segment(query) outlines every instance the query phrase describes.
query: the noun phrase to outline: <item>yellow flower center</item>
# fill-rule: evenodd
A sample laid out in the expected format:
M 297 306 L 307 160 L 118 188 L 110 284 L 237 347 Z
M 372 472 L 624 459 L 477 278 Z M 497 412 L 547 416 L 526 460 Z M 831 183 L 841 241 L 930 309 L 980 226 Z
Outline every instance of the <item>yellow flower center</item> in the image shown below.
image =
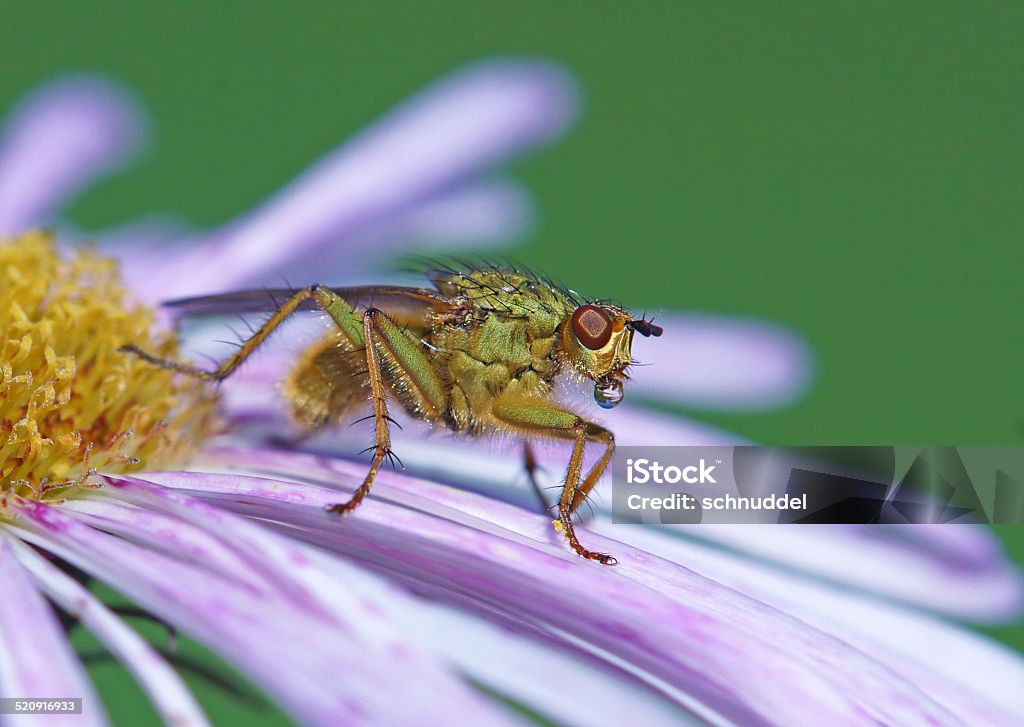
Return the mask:
M 153 309 L 129 303 L 131 296 L 122 284 L 115 263 L 91 251 L 79 251 L 69 258 L 59 256 L 48 233 L 31 233 L 12 240 L 0 240 L 0 517 L 4 516 L 6 500 L 12 494 L 37 500 L 65 498 L 94 485 L 88 480 L 93 472 L 122 473 L 181 463 L 213 426 L 215 398 L 206 387 L 117 351 L 119 346 L 130 342 L 172 359 L 178 353 L 174 335 L 157 331 Z

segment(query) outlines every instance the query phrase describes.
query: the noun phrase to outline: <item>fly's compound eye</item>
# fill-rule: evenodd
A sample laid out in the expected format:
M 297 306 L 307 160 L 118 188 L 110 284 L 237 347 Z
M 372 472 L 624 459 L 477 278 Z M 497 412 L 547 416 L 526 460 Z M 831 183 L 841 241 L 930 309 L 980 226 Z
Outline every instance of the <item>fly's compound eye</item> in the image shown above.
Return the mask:
M 605 346 L 610 339 L 613 329 L 613 323 L 609 316 L 602 310 L 596 306 L 590 305 L 582 305 L 572 314 L 571 323 L 572 331 L 579 341 L 587 348 L 591 350 L 598 350 Z

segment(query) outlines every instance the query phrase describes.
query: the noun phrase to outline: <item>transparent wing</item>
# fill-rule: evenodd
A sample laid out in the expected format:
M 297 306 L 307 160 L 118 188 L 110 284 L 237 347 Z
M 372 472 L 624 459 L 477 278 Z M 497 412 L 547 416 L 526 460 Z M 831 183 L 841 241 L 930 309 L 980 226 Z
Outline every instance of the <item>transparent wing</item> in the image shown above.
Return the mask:
M 358 310 L 374 307 L 383 311 L 398 324 L 416 329 L 429 329 L 434 315 L 451 310 L 452 302 L 435 291 L 422 288 L 380 285 L 333 288 L 331 289 Z M 163 306 L 173 310 L 177 318 L 239 314 L 273 311 L 295 294 L 295 289 L 259 289 L 166 301 Z M 307 300 L 300 306 L 301 310 L 320 310 L 313 300 Z

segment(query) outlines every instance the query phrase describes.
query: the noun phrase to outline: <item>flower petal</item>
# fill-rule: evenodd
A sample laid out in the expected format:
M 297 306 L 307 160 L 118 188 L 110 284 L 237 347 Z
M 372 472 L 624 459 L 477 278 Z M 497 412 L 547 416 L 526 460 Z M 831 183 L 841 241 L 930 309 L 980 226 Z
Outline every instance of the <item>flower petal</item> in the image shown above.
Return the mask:
M 708 540 L 742 551 L 767 563 L 799 570 L 818 577 L 959 618 L 983 622 L 1000 622 L 1018 618 L 1024 605 L 1024 576 L 990 541 L 983 549 L 990 555 L 982 560 L 980 550 L 971 558 L 964 553 L 956 562 L 948 558 L 946 550 L 916 546 L 910 540 L 892 537 L 883 526 L 807 525 L 749 527 L 741 525 L 675 526 L 690 536 Z M 992 541 L 984 529 L 966 525 L 937 525 L 955 537 L 955 530 L 974 530 L 974 539 Z M 905 526 L 914 529 L 929 526 Z
M 337 492 L 312 486 L 231 476 L 155 473 L 146 476 L 188 488 L 191 493 L 251 514 L 290 524 L 291 532 L 386 571 L 439 586 L 438 592 L 475 600 L 552 632 L 566 634 L 598 654 L 609 654 L 632 669 L 690 695 L 724 718 L 751 724 L 768 723 L 783 713 L 800 723 L 861 724 L 865 722 L 955 724 L 959 721 L 896 673 L 832 637 L 676 565 L 588 532 L 588 545 L 620 555 L 620 565 L 613 569 L 577 560 L 556 537 L 549 520 L 494 501 L 427 482 L 381 473 L 375 496 L 341 526 L 321 508 L 340 499 Z M 352 463 L 254 451 L 242 453 L 237 463 L 247 469 L 282 469 L 316 481 L 352 487 L 362 478 Z
M 646 686 L 625 670 L 609 669 L 607 664 L 591 665 L 586 652 L 581 653 L 553 637 L 540 641 L 520 636 L 512 631 L 492 625 L 486 621 L 430 604 L 417 605 L 416 614 L 405 614 L 405 622 L 416 625 L 417 632 L 424 635 L 429 646 L 450 661 L 475 681 L 530 708 L 556 724 L 616 727 L 631 723 L 647 726 L 705 724 Z
M 0 610 L 0 695 L 7 697 L 67 699 L 82 698 L 82 715 L 20 715 L 18 725 L 105 725 L 107 721 L 103 708 L 56 617 L 35 588 L 29 576 L 15 556 L 8 530 L 0 526 L 0 581 L 3 585 L 3 601 Z
M 679 724 L 686 721 L 686 714 L 659 698 L 659 694 L 624 670 L 598 670 L 580 661 L 589 657 L 564 642 L 539 643 L 515 637 L 512 632 L 523 633 L 522 624 L 517 621 L 509 632 L 457 614 L 449 610 L 421 600 L 391 596 L 377 601 L 377 605 L 389 618 L 417 636 L 436 653 L 443 656 L 471 678 L 548 716 L 557 716 L 564 724 L 617 725 L 623 722 L 613 717 L 627 709 L 645 724 Z M 345 615 L 353 589 L 353 569 L 323 551 L 308 549 L 302 552 L 302 562 L 311 562 L 326 575 L 309 579 L 293 569 L 292 575 L 316 592 L 322 604 Z M 588 693 L 586 705 L 564 700 L 564 693 Z M 204 476 L 198 475 L 189 481 L 203 488 Z M 550 685 L 560 683 L 560 690 L 552 691 Z M 168 496 L 161 490 L 152 490 L 161 497 Z
M 793 615 L 822 630 L 848 642 L 921 685 L 928 694 L 970 724 L 1024 723 L 1024 695 L 1019 688 L 1024 682 L 1024 661 L 1019 654 L 970 630 L 925 613 L 792 572 L 769 568 L 743 554 L 735 554 L 681 537 L 669 528 L 612 524 L 600 516 L 589 526 L 598 532 L 621 539 L 654 554 L 683 564 L 706 576 Z
M 409 252 L 408 240 L 414 240 L 419 245 L 441 250 L 502 244 L 511 242 L 526 234 L 535 216 L 534 201 L 525 187 L 509 179 L 488 179 L 441 193 L 412 208 L 375 237 L 379 239 L 405 243 L 403 248 L 394 245 L 394 254 Z M 381 258 L 382 252 L 378 249 L 374 254 Z
M 129 671 L 148 695 L 165 723 L 176 727 L 203 726 L 209 724 L 195 700 L 177 673 L 148 642 L 131 629 L 99 599 L 35 551 L 15 540 L 13 544 L 19 561 L 29 571 L 49 597 L 65 611 L 82 622 Z
M 200 528 L 184 528 L 179 518 L 160 512 L 138 508 L 113 508 L 107 498 L 98 496 L 71 500 L 63 504 L 63 509 L 74 513 L 94 527 L 109 532 L 145 548 L 201 567 L 205 570 L 255 591 L 270 587 L 267 575 L 234 550 L 225 547 L 217 536 Z
M 387 277 L 375 268 L 389 265 L 392 259 L 423 248 L 444 253 L 470 248 L 475 250 L 510 243 L 525 235 L 533 220 L 533 201 L 526 189 L 519 184 L 507 179 L 489 179 L 446 190 L 378 222 L 361 227 L 345 237 L 344 244 L 349 255 L 306 255 L 279 266 L 275 273 L 296 285 L 327 281 L 334 285 L 383 281 L 395 284 L 424 285 L 423 274 L 403 274 L 387 269 Z
M 319 246 L 339 240 L 352 232 L 387 219 L 531 147 L 545 143 L 563 132 L 573 119 L 576 102 L 574 85 L 565 71 L 550 63 L 520 60 L 477 63 L 443 78 L 319 161 L 269 201 L 219 231 L 206 244 L 183 256 L 174 270 L 167 271 L 166 280 L 178 282 L 173 295 L 211 293 L 253 283 L 269 275 L 286 261 L 309 256 Z M 374 251 L 347 246 L 333 253 L 353 263 Z
M 428 720 L 436 710 L 453 708 L 487 724 L 499 722 L 497 714 L 421 654 L 407 640 L 394 638 L 366 593 L 357 593 L 368 577 L 353 582 L 354 595 L 349 599 L 349 621 L 344 623 L 309 601 L 303 586 L 280 567 L 281 559 L 290 559 L 294 567 L 311 568 L 302 562 L 301 546 L 289 544 L 280 537 L 224 513 L 204 518 L 198 507 L 193 508 L 194 519 L 204 519 L 204 531 L 220 535 L 223 548 L 260 546 L 256 552 L 271 559 L 260 566 L 275 577 L 274 587 L 257 590 L 223 578 L 196 565 L 138 546 L 88 526 L 72 508 L 23 503 L 16 505 L 20 537 L 55 554 L 110 584 L 151 612 L 204 643 L 254 679 L 301 721 L 312 724 L 407 722 L 413 714 Z M 399 702 L 378 687 L 400 672 L 409 678 Z M 110 523 L 120 519 L 113 514 L 130 506 L 109 500 Z M 338 680 L 323 679 L 325 674 L 340 675 Z M 181 528 L 197 527 L 182 519 Z
M 622 724 L 610 718 L 624 706 L 616 707 L 611 699 L 612 695 L 631 696 L 632 714 L 647 717 L 643 724 L 680 724 L 686 715 L 655 699 L 645 690 L 641 703 L 628 674 L 616 674 L 616 681 L 603 673 L 588 669 L 545 647 L 512 639 L 483 624 L 477 626 L 444 610 L 392 594 L 377 603 L 394 622 L 419 635 L 438 653 L 448 657 L 463 669 L 475 665 L 470 674 L 548 715 L 562 715 L 566 724 Z M 300 548 L 302 564 L 312 563 L 317 567 L 307 570 L 298 567 L 294 555 L 285 562 L 292 576 L 317 593 L 322 604 L 342 615 L 350 610 L 348 602 L 358 585 L 357 571 L 318 551 Z M 170 505 L 185 517 L 202 505 L 160 488 L 147 487 L 141 481 L 128 479 L 119 483 L 130 500 L 145 506 Z M 537 693 L 536 686 L 549 685 L 557 674 L 563 690 L 570 692 L 573 682 L 592 691 L 601 683 L 605 692 L 600 697 L 590 697 L 585 708 L 576 703 L 568 703 L 556 692 Z M 258 543 L 243 542 L 245 553 L 263 562 L 274 555 L 263 551 Z M 529 667 L 516 670 L 512 661 L 517 655 L 521 658 L 532 657 Z M 199 475 L 189 480 L 202 487 L 204 476 Z M 481 649 L 481 640 L 489 642 L 495 649 Z M 490 668 L 485 675 L 480 661 L 487 661 Z M 213 510 L 216 517 L 233 517 Z M 330 573 L 328 578 L 322 577 L 321 570 Z M 592 719 L 583 719 L 588 710 Z
M 659 339 L 635 339 L 634 352 L 645 365 L 630 382 L 629 393 L 662 403 L 672 402 L 709 408 L 750 410 L 779 407 L 793 402 L 807 390 L 813 375 L 813 358 L 808 346 L 795 334 L 778 325 L 735 316 L 700 313 L 669 313 L 656 318 L 665 331 Z
M 0 234 L 17 234 L 29 228 L 51 223 L 62 207 L 71 197 L 96 179 L 120 167 L 140 150 L 145 136 L 145 118 L 134 99 L 124 90 L 107 80 L 88 76 L 73 76 L 52 81 L 31 93 L 10 115 L 0 138 Z

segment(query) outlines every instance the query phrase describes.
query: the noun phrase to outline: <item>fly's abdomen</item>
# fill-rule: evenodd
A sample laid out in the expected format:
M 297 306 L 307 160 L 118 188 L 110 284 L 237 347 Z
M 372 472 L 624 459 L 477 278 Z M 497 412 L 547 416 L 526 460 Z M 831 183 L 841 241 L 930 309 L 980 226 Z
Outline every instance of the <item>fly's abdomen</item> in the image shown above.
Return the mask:
M 292 419 L 300 426 L 307 429 L 316 429 L 349 417 L 367 406 L 369 399 L 369 381 L 366 369 L 366 360 L 363 352 L 352 350 L 352 346 L 340 335 L 328 335 L 307 349 L 300 357 L 282 384 L 282 392 L 288 403 Z

